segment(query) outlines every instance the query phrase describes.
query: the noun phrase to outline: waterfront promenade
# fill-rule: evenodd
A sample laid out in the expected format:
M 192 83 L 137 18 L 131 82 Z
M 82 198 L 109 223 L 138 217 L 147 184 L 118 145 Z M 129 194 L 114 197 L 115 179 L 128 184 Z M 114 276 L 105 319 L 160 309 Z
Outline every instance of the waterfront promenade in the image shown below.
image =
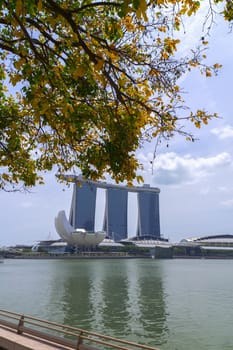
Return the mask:
M 13 331 L 8 328 L 0 326 L 0 350 L 33 350 L 37 349 L 44 350 L 68 350 L 73 348 L 61 346 L 47 341 L 46 343 L 40 339 L 36 338 L 38 339 L 20 335 Z
M 90 332 L 83 329 L 45 320 L 38 318 L 5 310 L 0 310 L 0 349 L 7 350 L 67 350 L 71 349 L 86 350 L 98 350 L 106 347 L 112 350 L 159 350 L 156 348 L 104 335 L 94 332 Z

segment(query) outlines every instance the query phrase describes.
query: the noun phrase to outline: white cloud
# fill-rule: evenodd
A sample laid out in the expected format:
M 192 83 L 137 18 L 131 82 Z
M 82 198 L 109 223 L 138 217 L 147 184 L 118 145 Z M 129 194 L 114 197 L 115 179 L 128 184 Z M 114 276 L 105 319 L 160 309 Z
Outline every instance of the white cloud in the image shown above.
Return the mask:
M 220 186 L 217 188 L 220 192 L 224 192 L 228 191 L 228 187 L 224 186 Z
M 21 201 L 20 206 L 24 208 L 29 208 L 33 207 L 33 203 L 28 201 L 27 202 L 25 201 L 23 202 L 22 203 Z
M 205 195 L 205 196 L 209 194 L 211 190 L 210 191 L 210 187 L 204 187 L 206 188 L 202 188 L 201 187 L 200 192 L 201 195 Z
M 222 139 L 233 138 L 233 126 L 229 125 L 224 125 L 226 126 L 222 126 L 218 128 L 214 128 L 211 130 L 211 134 L 212 133 L 218 137 L 218 138 L 222 140 Z
M 221 204 L 222 205 L 226 207 L 232 208 L 233 206 L 233 199 L 227 199 L 229 200 L 222 201 Z
M 216 188 L 219 193 L 228 193 L 233 192 L 233 188 L 231 178 L 231 171 L 229 174 L 230 178 L 227 176 L 226 175 L 222 181 L 223 182 L 228 183 L 227 185 L 221 186 L 217 186 Z
M 192 157 L 191 155 L 187 155 L 181 156 L 173 152 L 169 152 L 158 155 L 154 163 L 154 182 L 158 184 L 175 185 L 197 183 L 202 179 L 215 173 L 219 167 L 230 165 L 232 161 L 230 154 L 226 152 L 221 153 L 211 157 Z M 151 164 L 152 154 L 149 153 L 147 156 L 141 154 L 139 158 L 142 163 L 144 163 L 146 168 L 148 169 L 144 171 L 149 171 L 149 167 L 148 164 Z

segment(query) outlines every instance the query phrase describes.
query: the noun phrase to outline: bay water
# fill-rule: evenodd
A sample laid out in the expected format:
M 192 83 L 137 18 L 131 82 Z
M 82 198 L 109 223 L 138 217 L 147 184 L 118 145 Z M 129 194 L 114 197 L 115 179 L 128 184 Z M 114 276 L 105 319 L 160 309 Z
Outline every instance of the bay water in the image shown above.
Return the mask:
M 138 342 L 157 347 L 162 350 L 233 350 L 233 260 L 174 259 L 170 260 L 142 259 L 91 259 L 81 260 L 75 259 L 33 260 L 7 259 L 0 266 L 0 308 L 74 326 L 124 339 Z

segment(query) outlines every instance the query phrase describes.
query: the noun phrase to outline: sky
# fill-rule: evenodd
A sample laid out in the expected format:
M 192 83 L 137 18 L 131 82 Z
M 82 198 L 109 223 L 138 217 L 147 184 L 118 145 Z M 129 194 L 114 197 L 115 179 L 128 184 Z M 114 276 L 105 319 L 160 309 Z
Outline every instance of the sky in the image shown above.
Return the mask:
M 182 136 L 177 136 L 169 142 L 168 147 L 165 142 L 160 145 L 157 151 L 153 172 L 151 168 L 151 162 L 155 146 L 155 140 L 138 151 L 138 158 L 144 165 L 143 175 L 145 182 L 154 187 L 160 188 L 160 214 L 161 234 L 171 242 L 178 242 L 184 238 L 215 234 L 233 234 L 233 131 L 232 104 L 233 96 L 232 92 L 233 74 L 233 33 L 230 33 L 227 24 L 219 20 L 212 29 L 211 38 L 207 38 L 210 44 L 207 53 L 209 63 L 221 63 L 223 67 L 217 77 L 207 78 L 196 72 L 185 75 L 180 83 L 186 92 L 185 97 L 187 104 L 194 110 L 202 108 L 210 112 L 217 112 L 220 118 L 211 121 L 208 126 L 204 126 L 200 129 L 194 129 L 191 124 L 186 125 L 186 131 L 192 131 L 198 140 L 194 142 L 187 142 Z M 51 172 L 45 175 L 45 185 L 35 187 L 28 193 L 12 193 L 0 192 L 0 220 L 1 224 L 0 237 L 0 246 L 6 246 L 20 244 L 32 244 L 39 240 L 52 239 L 58 239 L 54 224 L 54 219 L 59 210 L 65 210 L 67 217 L 69 215 L 72 193 L 72 188 L 56 182 L 55 173 Z M 195 16 L 188 25 L 188 36 L 182 44 L 181 54 L 185 54 L 191 45 L 198 43 L 202 34 L 200 30 L 201 17 Z

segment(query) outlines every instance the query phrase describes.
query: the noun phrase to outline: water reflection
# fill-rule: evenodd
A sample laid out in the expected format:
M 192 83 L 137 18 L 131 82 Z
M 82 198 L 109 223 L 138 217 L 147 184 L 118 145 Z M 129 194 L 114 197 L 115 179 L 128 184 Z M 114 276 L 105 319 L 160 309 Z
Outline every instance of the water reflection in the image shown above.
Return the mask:
M 153 267 L 149 261 L 144 261 L 144 264 L 139 265 L 140 271 L 138 275 L 138 283 L 140 290 L 140 322 L 139 333 L 143 338 L 143 342 L 147 342 L 149 338 L 153 344 L 153 340 L 156 340 L 156 344 L 162 344 L 167 338 L 167 334 L 168 330 L 166 324 L 166 317 L 165 296 L 163 283 L 163 279 L 164 273 L 162 269 L 163 265 L 160 260 L 153 265 Z M 143 336 L 141 333 L 143 329 Z
M 92 284 L 93 272 L 92 266 L 88 262 L 76 261 L 59 261 L 57 265 L 57 269 L 61 272 L 62 270 L 61 279 L 58 279 L 60 284 L 60 294 L 59 298 L 60 302 L 60 308 L 62 312 L 63 316 L 63 323 L 84 328 L 85 329 L 90 329 L 90 321 L 92 318 L 92 310 L 89 306 L 90 292 Z
M 137 260 L 121 260 L 57 261 L 54 267 L 57 271 L 54 275 L 54 279 L 51 284 L 51 289 L 50 300 L 48 308 L 54 310 L 54 300 L 56 299 L 58 314 L 64 318 L 58 322 L 74 325 L 89 330 L 100 332 L 106 334 L 154 345 L 161 344 L 167 335 L 165 305 L 162 278 L 162 265 L 159 261 L 143 260 L 139 259 Z
M 198 349 L 225 350 L 232 349 L 233 340 L 232 329 L 233 310 L 231 306 L 232 302 L 233 279 L 231 277 L 233 266 L 233 260 L 152 260 L 85 260 L 25 260 L 7 259 L 0 267 L 0 309 L 6 309 L 58 322 L 79 326 L 88 330 L 93 330 L 103 333 L 156 346 L 164 350 L 193 350 Z

